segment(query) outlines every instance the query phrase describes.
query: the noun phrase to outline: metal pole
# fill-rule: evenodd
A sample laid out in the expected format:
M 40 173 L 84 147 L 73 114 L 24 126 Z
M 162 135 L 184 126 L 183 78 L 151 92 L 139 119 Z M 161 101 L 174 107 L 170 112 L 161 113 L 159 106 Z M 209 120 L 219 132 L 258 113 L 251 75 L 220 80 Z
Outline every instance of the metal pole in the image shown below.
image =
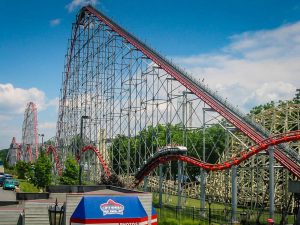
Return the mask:
M 209 225 L 211 224 L 211 200 L 210 198 L 208 202 L 209 206 Z
M 161 209 L 162 205 L 162 190 L 163 174 L 163 164 L 160 164 L 159 167 L 159 206 Z
M 234 222 L 238 219 L 236 217 L 237 209 L 237 166 L 235 165 L 233 166 L 232 167 L 232 222 Z
M 87 176 L 87 181 L 90 181 L 91 174 L 90 171 L 90 157 L 88 157 L 87 163 L 88 167 Z
M 129 97 L 128 104 L 129 102 L 128 118 L 127 125 L 128 131 L 127 129 L 128 135 L 128 139 L 127 156 L 127 167 L 126 169 L 127 175 L 128 178 L 130 174 L 130 167 L 131 161 L 130 163 L 131 155 L 131 118 L 132 102 L 132 80 L 133 79 L 129 78 Z M 132 51 L 130 51 L 130 64 L 128 69 L 129 73 L 129 76 L 132 76 Z
M 44 134 L 40 135 L 42 136 L 42 147 L 44 144 Z
M 83 141 L 83 119 L 87 119 L 90 117 L 86 116 L 81 116 L 80 127 L 80 139 L 79 154 L 79 185 L 82 185 L 82 170 L 81 159 L 82 155 L 81 148 L 84 146 L 81 146 Z
M 200 200 L 201 198 L 200 205 L 200 209 L 203 214 L 205 213 L 205 204 L 206 194 L 205 190 L 206 184 L 206 172 L 202 167 L 201 172 L 201 179 L 200 194 Z
M 145 176 L 144 179 L 144 187 L 143 188 L 144 192 L 147 192 L 148 186 L 148 176 Z
M 130 171 L 130 159 L 131 155 L 130 155 L 131 153 L 130 152 L 131 148 L 130 150 L 131 146 L 130 147 L 131 143 L 131 138 L 130 123 L 130 112 L 128 112 L 128 139 L 127 154 L 127 165 L 126 169 L 127 173 L 127 177 L 129 177 Z
M 183 162 L 179 160 L 178 163 L 178 199 L 177 206 L 179 210 L 181 207 L 181 203 L 182 187 L 182 183 L 181 183 L 183 179 L 182 178 L 182 172 Z
M 81 150 L 81 143 L 83 135 L 82 132 L 83 134 L 83 116 L 81 117 L 80 126 L 80 140 L 79 144 L 80 142 L 79 149 L 79 185 L 82 185 L 82 172 L 81 157 L 82 157 Z
M 274 219 L 274 211 L 275 207 L 274 200 L 274 149 L 275 148 L 271 147 L 268 149 L 269 157 L 269 196 L 270 212 L 270 218 L 273 219 Z
M 37 135 L 42 137 L 42 143 L 41 147 L 43 147 L 44 141 L 43 142 L 44 134 L 39 134 Z
M 205 212 L 205 201 L 206 195 L 205 191 L 206 185 L 206 171 L 203 169 L 201 169 L 201 177 L 200 194 L 200 208 L 203 213 Z M 205 111 L 203 108 L 203 150 L 202 159 L 204 163 L 206 159 L 205 160 L 206 155 L 205 142 Z

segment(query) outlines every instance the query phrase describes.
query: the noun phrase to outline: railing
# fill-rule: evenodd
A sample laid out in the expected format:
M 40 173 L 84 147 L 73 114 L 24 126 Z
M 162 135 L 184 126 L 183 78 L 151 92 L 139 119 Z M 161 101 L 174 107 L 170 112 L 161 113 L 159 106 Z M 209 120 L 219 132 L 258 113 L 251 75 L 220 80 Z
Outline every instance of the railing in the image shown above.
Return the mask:
M 267 224 L 267 219 L 269 219 L 269 212 L 265 211 L 264 212 L 244 210 L 238 210 L 234 217 L 230 208 L 218 209 L 211 209 L 209 214 L 209 209 L 200 210 L 200 208 L 192 207 L 183 207 L 179 208 L 173 205 L 163 205 L 160 209 L 157 204 L 155 206 L 158 216 L 158 221 L 168 220 L 166 218 L 172 218 L 177 220 L 179 224 L 186 224 L 190 223 L 194 224 L 209 224 L 209 219 L 212 224 L 242 224 L 246 225 L 257 224 Z M 274 218 L 275 224 L 293 224 L 295 220 L 294 215 L 291 214 L 286 217 L 284 221 L 282 219 L 282 212 L 276 212 Z

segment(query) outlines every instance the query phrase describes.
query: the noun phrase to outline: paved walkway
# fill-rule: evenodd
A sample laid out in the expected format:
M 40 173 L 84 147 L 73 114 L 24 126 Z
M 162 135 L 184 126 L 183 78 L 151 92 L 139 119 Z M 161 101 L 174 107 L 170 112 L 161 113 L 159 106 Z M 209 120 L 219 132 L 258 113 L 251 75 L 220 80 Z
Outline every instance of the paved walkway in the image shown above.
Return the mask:
M 0 202 L 3 201 L 16 201 L 16 193 L 14 191 L 8 190 L 3 190 L 2 186 L 1 188 L 0 186 Z

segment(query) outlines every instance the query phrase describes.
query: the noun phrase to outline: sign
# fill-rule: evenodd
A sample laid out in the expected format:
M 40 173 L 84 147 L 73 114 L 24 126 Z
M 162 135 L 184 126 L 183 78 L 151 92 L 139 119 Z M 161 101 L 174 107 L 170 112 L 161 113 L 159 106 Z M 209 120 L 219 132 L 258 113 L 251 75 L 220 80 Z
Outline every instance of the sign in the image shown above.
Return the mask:
M 129 195 L 131 196 L 83 196 L 77 207 L 73 213 L 70 219 L 70 225 L 96 224 L 107 225 L 148 225 L 148 221 L 151 221 L 150 224 L 157 225 L 157 215 L 153 207 L 152 210 L 152 216 L 149 218 L 138 197 L 138 196 Z
M 110 215 L 117 214 L 123 215 L 124 207 L 122 204 L 117 203 L 111 199 L 110 198 L 107 202 L 100 205 L 100 209 L 102 210 L 104 216 L 108 214 Z

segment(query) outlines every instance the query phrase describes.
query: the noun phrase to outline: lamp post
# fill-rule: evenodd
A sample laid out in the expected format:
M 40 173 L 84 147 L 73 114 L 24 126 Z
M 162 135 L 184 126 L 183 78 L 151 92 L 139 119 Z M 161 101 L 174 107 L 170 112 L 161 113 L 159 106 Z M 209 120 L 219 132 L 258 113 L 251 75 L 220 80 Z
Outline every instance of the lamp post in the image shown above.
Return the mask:
M 42 137 L 42 146 L 43 148 L 44 140 L 43 142 L 44 136 L 44 134 L 39 134 L 37 135 Z
M 247 213 L 246 212 L 242 212 L 240 215 L 241 224 L 244 225 L 246 224 L 247 220 Z
M 210 197 L 208 200 L 209 210 L 209 225 L 211 224 L 211 205 L 212 201 Z
M 64 208 L 62 205 L 61 207 L 59 206 L 58 205 L 57 199 L 56 199 L 54 207 L 53 205 L 48 207 L 49 221 L 50 225 L 61 225 L 63 224 L 64 212 Z
M 79 148 L 79 185 L 82 185 L 82 171 L 81 158 L 82 156 L 81 151 L 81 147 L 83 146 L 79 146 L 80 150 Z M 83 138 L 83 121 L 84 119 L 88 119 L 91 117 L 84 115 L 82 117 L 81 115 L 80 128 L 80 143 L 82 142 Z

